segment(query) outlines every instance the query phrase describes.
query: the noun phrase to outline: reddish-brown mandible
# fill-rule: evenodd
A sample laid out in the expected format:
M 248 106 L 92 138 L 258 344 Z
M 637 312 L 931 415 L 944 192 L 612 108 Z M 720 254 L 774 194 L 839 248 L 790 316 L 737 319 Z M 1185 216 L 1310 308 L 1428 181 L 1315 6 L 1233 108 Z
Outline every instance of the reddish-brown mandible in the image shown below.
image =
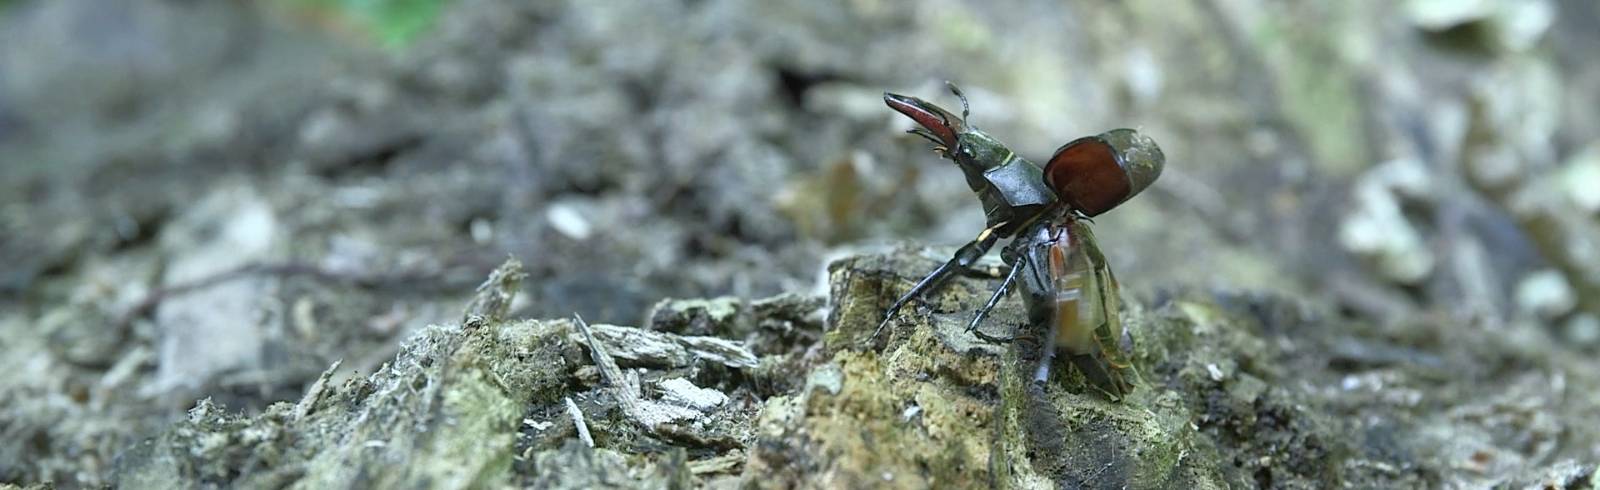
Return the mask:
M 1164 154 L 1152 139 L 1132 129 L 1115 129 L 1096 135 L 1078 139 L 1061 146 L 1050 159 L 1044 171 L 1045 181 L 1059 199 L 1088 216 L 1096 216 L 1109 210 L 1137 194 L 1152 183 L 1160 174 L 1164 165 Z

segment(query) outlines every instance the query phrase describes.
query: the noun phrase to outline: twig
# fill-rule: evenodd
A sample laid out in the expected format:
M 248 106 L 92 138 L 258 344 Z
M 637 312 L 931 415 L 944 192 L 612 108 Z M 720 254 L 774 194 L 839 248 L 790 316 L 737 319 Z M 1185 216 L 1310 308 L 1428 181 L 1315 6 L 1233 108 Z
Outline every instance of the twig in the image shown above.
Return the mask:
M 521 288 L 521 282 L 528 276 L 523 270 L 523 264 L 513 257 L 509 257 L 503 264 L 491 271 L 487 279 L 477 287 L 475 295 L 464 310 L 463 317 L 480 316 L 492 322 L 497 322 L 505 320 L 511 304 L 516 294 Z
M 171 297 L 183 295 L 231 281 L 255 275 L 275 275 L 279 276 L 310 275 L 314 277 L 327 277 L 328 273 L 311 265 L 300 263 L 283 263 L 277 264 L 253 263 L 239 266 L 225 271 L 153 290 L 137 303 L 124 312 L 115 325 L 115 331 L 122 331 L 131 326 L 132 322 L 149 314 L 163 301 Z
M 568 415 L 573 419 L 576 430 L 580 440 L 588 447 L 593 448 L 594 442 L 585 422 L 583 414 L 579 408 L 570 397 L 564 397 L 565 402 Z
M 697 476 L 711 474 L 733 474 L 743 465 L 747 458 L 743 451 L 735 449 L 728 452 L 727 454 L 689 462 L 688 466 L 692 474 Z
M 671 424 L 673 420 L 697 416 L 699 412 L 694 409 L 658 403 L 641 399 L 640 379 L 635 372 L 624 373 L 602 343 L 596 340 L 589 325 L 579 316 L 575 314 L 577 326 L 590 348 L 591 355 L 606 385 L 606 389 L 617 401 L 626 416 L 643 429 L 661 437 L 676 440 L 683 440 L 691 437 L 685 435 L 686 431 Z M 696 435 L 692 435 L 694 439 L 709 440 Z
M 308 389 L 306 393 L 293 410 L 293 419 L 297 421 L 303 419 L 313 411 L 316 405 L 322 398 L 328 383 L 342 364 L 343 360 L 341 359 L 333 362 Z
M 749 369 L 759 365 L 759 358 L 739 342 L 715 337 L 701 336 L 687 336 L 613 325 L 586 325 L 593 340 L 604 344 L 607 355 L 621 365 L 670 368 L 687 366 L 697 361 L 711 362 L 737 369 Z M 581 337 L 578 341 L 592 343 L 588 337 Z
M 646 420 L 643 416 L 639 404 L 639 394 L 640 390 L 637 384 L 625 377 L 615 361 L 605 349 L 603 345 L 595 340 L 588 324 L 582 319 L 580 315 L 574 314 L 577 325 L 589 346 L 591 355 L 604 381 L 622 406 L 624 412 L 634 419 L 642 423 Z

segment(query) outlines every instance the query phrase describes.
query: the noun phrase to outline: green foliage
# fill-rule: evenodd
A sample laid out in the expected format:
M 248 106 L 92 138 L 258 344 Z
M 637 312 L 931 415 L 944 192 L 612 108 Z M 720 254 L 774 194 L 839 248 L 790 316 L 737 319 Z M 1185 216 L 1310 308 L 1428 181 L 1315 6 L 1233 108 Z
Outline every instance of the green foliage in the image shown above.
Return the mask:
M 448 0 L 285 0 L 292 6 L 313 10 L 330 15 L 342 22 L 350 25 L 367 34 L 386 47 L 395 48 L 403 47 L 430 27 Z

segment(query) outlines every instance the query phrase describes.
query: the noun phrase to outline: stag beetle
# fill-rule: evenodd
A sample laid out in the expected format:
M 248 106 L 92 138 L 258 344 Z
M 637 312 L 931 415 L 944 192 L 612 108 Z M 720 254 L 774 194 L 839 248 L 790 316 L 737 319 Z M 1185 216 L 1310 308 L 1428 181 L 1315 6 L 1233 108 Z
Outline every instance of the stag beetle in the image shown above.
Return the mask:
M 1001 253 L 1008 270 L 1001 285 L 973 317 L 966 330 L 989 342 L 1001 343 L 1026 339 L 1035 351 L 1023 357 L 1038 360 L 1033 380 L 1045 382 L 1056 351 L 1064 352 L 1090 383 L 1116 401 L 1132 390 L 1131 339 L 1120 325 L 1118 286 L 1089 227 L 1090 219 L 1111 209 L 1147 188 L 1162 172 L 1165 156 L 1153 140 L 1133 129 L 1117 129 L 1071 141 L 1058 149 L 1042 169 L 970 123 L 967 97 L 953 84 L 948 85 L 964 109 L 960 117 L 919 98 L 885 92 L 884 102 L 919 125 L 908 132 L 930 140 L 939 154 L 954 161 L 983 205 L 988 225 L 975 238 L 893 303 L 868 341 L 874 341 L 907 302 L 926 293 L 955 271 L 967 269 L 1002 239 L 1013 238 Z M 1026 308 L 1030 335 L 995 336 L 978 329 L 983 320 L 1013 286 L 1020 283 Z

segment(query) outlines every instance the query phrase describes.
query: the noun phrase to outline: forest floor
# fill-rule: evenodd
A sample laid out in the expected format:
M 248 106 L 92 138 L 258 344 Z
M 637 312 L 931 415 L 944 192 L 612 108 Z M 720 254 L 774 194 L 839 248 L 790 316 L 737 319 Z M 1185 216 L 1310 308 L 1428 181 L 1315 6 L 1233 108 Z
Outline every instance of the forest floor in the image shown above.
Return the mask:
M 878 2 L 453 2 L 415 43 L 386 51 L 352 42 L 318 20 L 233 2 L 0 2 L 0 373 L 0 483 L 135 487 L 885 487 L 1296 488 L 1596 488 L 1600 475 L 1600 219 L 1600 112 L 1600 74 L 1597 6 L 1583 1 L 1292 3 L 1253 1 L 1029 3 L 1010 10 L 947 0 L 906 8 Z M 1132 125 L 1162 144 L 1168 168 L 1155 186 L 1094 223 L 1121 290 L 1139 385 L 1125 401 L 1109 402 L 1063 364 L 1049 387 L 1034 389 L 1012 348 L 980 342 L 963 327 L 1000 279 L 972 273 L 907 308 L 878 342 L 864 342 L 890 302 L 982 228 L 983 214 L 961 178 L 880 101 L 886 89 L 954 106 L 943 80 L 963 84 L 977 125 L 1035 159 L 1074 137 Z M 1004 300 L 986 329 L 1021 324 L 1020 301 Z

